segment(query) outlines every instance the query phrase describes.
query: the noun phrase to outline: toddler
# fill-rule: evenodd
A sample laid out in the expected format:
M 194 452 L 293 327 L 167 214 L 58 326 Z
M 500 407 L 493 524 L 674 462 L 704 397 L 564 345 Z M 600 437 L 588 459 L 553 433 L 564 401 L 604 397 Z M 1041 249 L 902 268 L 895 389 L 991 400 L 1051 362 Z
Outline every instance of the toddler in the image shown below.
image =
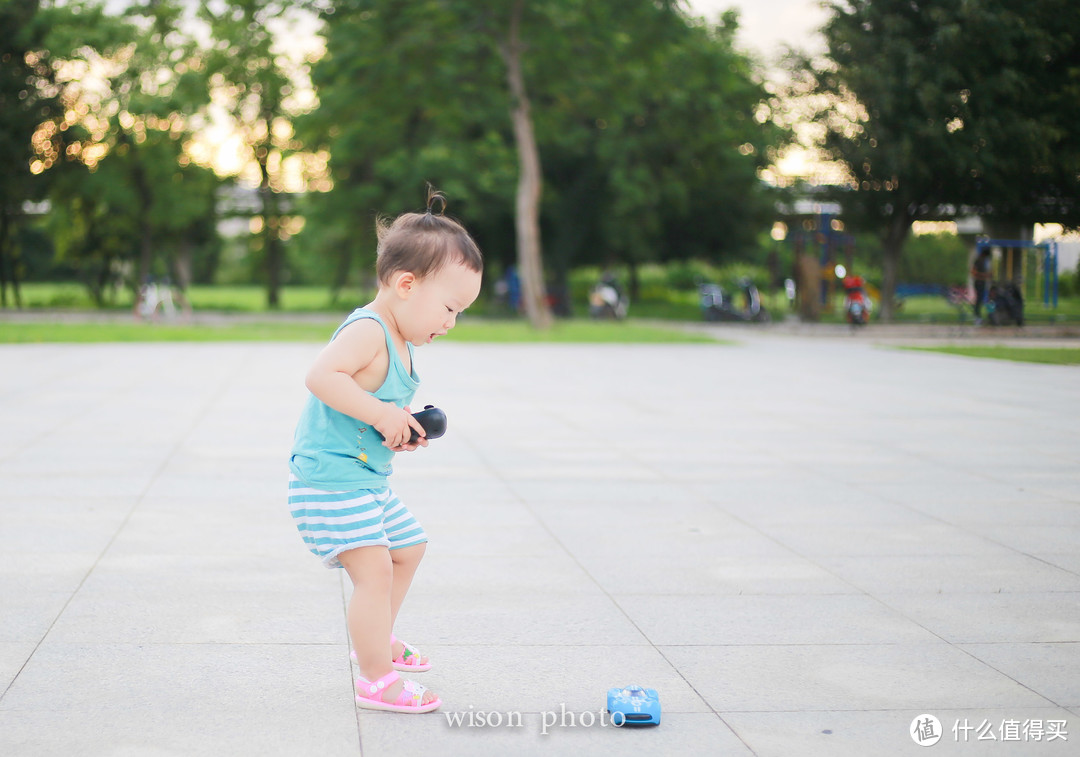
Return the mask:
M 354 586 L 347 610 L 347 628 L 362 677 L 357 682 L 357 703 L 362 708 L 411 713 L 429 712 L 441 706 L 441 700 L 421 685 L 400 679 L 397 671 L 421 672 L 432 667 L 428 659 L 393 636 L 393 625 L 426 547 L 427 537 L 420 525 L 387 484 L 394 453 L 428 445 L 422 426 L 411 416 L 409 407 L 419 383 L 413 362 L 413 346 L 424 345 L 453 329 L 457 316 L 476 300 L 481 286 L 482 254 L 473 239 L 459 223 L 443 215 L 445 197 L 429 189 L 427 212 L 402 214 L 391 223 L 378 221 L 377 295 L 371 303 L 354 311 L 341 325 L 307 372 L 306 385 L 311 392 L 298 424 L 290 462 L 290 509 L 304 540 L 328 568 L 345 568 Z M 409 441 L 414 428 L 421 437 L 415 442 Z

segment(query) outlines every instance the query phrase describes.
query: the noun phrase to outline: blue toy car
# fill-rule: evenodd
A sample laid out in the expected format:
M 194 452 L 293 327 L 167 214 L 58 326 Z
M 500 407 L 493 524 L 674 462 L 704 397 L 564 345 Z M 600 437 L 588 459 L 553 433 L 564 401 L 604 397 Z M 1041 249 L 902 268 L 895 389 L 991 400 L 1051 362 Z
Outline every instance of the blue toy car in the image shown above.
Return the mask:
M 612 714 L 612 724 L 617 725 L 659 725 L 661 717 L 661 708 L 657 691 L 653 689 L 648 689 L 635 685 L 613 688 L 608 691 L 607 711 Z

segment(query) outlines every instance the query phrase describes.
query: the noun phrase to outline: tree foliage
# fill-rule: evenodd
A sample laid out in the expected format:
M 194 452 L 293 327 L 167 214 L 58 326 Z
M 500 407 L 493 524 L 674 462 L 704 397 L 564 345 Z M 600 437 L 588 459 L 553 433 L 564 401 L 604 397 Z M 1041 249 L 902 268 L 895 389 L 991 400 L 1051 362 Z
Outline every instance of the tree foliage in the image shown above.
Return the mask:
M 175 274 L 185 284 L 194 240 L 206 240 L 206 228 L 213 216 L 213 173 L 192 164 L 186 148 L 194 129 L 190 116 L 207 103 L 207 91 L 192 39 L 180 30 L 181 5 L 165 0 L 131 4 L 121 15 L 108 14 L 100 2 L 55 3 L 39 9 L 34 20 L 41 30 L 39 56 L 49 60 L 52 82 L 62 107 L 51 120 L 40 122 L 37 133 L 52 139 L 35 138 L 31 169 L 45 172 L 50 181 L 53 210 L 49 223 L 57 252 L 78 271 L 99 303 L 106 297 L 108 281 L 126 266 L 135 266 L 130 281 L 136 285 L 151 275 Z
M 515 175 L 512 148 L 508 139 L 508 104 L 493 38 L 479 30 L 483 19 L 469 3 L 344 0 L 324 6 L 326 52 L 312 69 L 312 80 L 319 98 L 319 108 L 297 120 L 298 137 L 311 148 L 328 150 L 334 191 L 312 199 L 311 217 L 304 233 L 335 261 L 335 288 L 340 288 L 357 262 L 364 271 L 373 269 L 374 221 L 377 214 L 395 215 L 421 207 L 425 182 L 430 181 L 450 197 L 449 212 L 465 219 L 483 247 L 491 249 L 494 236 L 505 236 Z
M 626 3 L 609 0 L 538 0 L 514 5 L 496 0 L 346 0 L 293 4 L 264 0 L 231 0 L 194 7 L 176 0 L 134 0 L 108 8 L 101 0 L 27 3 L 25 14 L 3 28 L 20 44 L 19 66 L 4 66 L 22 105 L 0 113 L 6 156 L 17 169 L 4 176 L 4 208 L 18 208 L 48 178 L 53 209 L 49 224 L 59 256 L 76 268 L 101 301 L 116 270 L 135 267 L 134 283 L 163 269 L 190 271 L 190 249 L 213 238 L 213 173 L 193 163 L 194 135 L 223 109 L 258 169 L 262 257 L 271 305 L 284 278 L 284 223 L 290 212 L 281 193 L 285 161 L 303 146 L 330 155 L 333 190 L 307 197 L 304 251 L 324 255 L 339 287 L 360 260 L 369 271 L 374 215 L 416 209 L 427 180 L 451 196 L 451 212 L 464 219 L 499 270 L 514 263 L 514 190 L 520 157 L 534 141 L 538 179 L 527 194 L 537 240 L 544 237 L 546 265 L 535 274 L 564 282 L 571 266 L 586 263 L 630 263 L 693 256 L 719 260 L 750 244 L 770 205 L 756 175 L 780 137 L 762 110 L 764 94 L 751 62 L 733 48 L 736 17 L 729 14 L 716 28 L 687 19 L 676 0 Z M 313 71 L 320 108 L 298 120 L 289 61 L 275 35 L 297 7 L 318 7 L 325 23 L 326 52 Z M 192 34 L 194 19 L 201 19 L 207 38 Z
M 51 61 L 41 42 L 45 31 L 38 21 L 39 4 L 38 0 L 20 0 L 0 4 L 0 307 L 7 307 L 9 286 L 15 305 L 21 306 L 19 283 L 22 273 L 18 241 L 18 228 L 24 221 L 24 205 L 30 201 L 43 199 L 47 186 L 40 164 L 32 166 L 36 151 L 58 156 L 60 149 L 56 129 L 42 128 L 42 124 L 55 124 L 63 110 L 55 84 Z
M 963 206 L 1003 221 L 1076 221 L 1079 168 L 1075 129 L 1066 125 L 1076 113 L 1075 95 L 1080 75 L 1076 38 L 1080 9 L 1068 0 L 844 0 L 830 4 L 831 15 L 823 29 L 828 51 L 820 61 L 803 61 L 796 71 L 798 94 L 817 99 L 816 120 L 824 129 L 823 150 L 848 168 L 851 191 L 844 196 L 845 213 L 878 227 L 883 241 L 883 317 L 890 318 L 901 250 L 914 220 L 935 217 Z
M 288 153 L 300 147 L 292 138 L 292 110 L 289 103 L 294 86 L 286 56 L 277 48 L 274 28 L 291 20 L 292 4 L 273 0 L 227 0 L 221 3 L 208 3 L 200 8 L 200 17 L 208 24 L 212 41 L 206 60 L 212 90 L 227 110 L 253 163 L 258 167 L 258 194 L 261 210 L 260 252 L 265 270 L 268 303 L 273 309 L 279 306 L 285 266 L 284 227 L 289 210 L 282 198 L 284 161 Z
M 563 278 L 571 265 L 592 262 L 627 262 L 699 256 L 715 260 L 736 254 L 752 241 L 771 206 L 755 172 L 767 162 L 781 136 L 762 111 L 765 94 L 750 61 L 733 48 L 736 19 L 730 14 L 718 28 L 690 22 L 674 3 L 627 3 L 611 0 L 525 3 L 520 23 L 521 63 L 543 175 L 540 221 L 549 276 Z M 416 208 L 424 182 L 430 180 L 450 195 L 452 211 L 466 221 L 498 268 L 514 262 L 512 189 L 517 172 L 511 114 L 516 102 L 506 83 L 506 60 L 499 49 L 508 28 L 508 3 L 456 0 L 345 0 L 324 8 L 328 49 L 312 71 L 321 106 L 300 122 L 299 135 L 312 146 L 324 146 L 330 152 L 334 189 L 323 202 L 327 224 L 309 224 L 345 262 L 370 256 L 371 239 L 366 231 L 375 212 L 395 213 Z M 356 209 L 351 217 L 330 210 L 343 205 Z

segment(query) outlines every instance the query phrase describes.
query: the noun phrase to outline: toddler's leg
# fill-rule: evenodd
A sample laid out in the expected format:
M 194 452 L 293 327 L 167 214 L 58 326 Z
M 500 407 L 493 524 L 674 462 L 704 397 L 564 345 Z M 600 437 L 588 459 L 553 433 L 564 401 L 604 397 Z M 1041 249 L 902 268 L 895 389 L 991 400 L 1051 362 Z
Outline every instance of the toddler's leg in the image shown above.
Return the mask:
M 368 681 L 374 681 L 393 671 L 387 643 L 391 633 L 391 603 L 394 581 L 394 567 L 389 550 L 383 546 L 360 547 L 342 553 L 337 557 L 348 573 L 353 584 L 353 591 L 348 605 L 347 624 L 361 673 Z M 389 687 L 383 697 L 384 701 L 393 701 L 401 690 L 404 681 L 397 681 Z M 424 698 L 425 703 L 436 698 L 427 691 Z
M 410 587 L 420 562 L 426 550 L 426 542 L 415 545 L 389 551 L 393 565 L 393 579 L 391 597 L 391 625 L 395 622 L 401 606 Z
M 393 570 L 388 548 L 381 546 L 355 548 L 340 554 L 338 558 L 348 573 L 353 584 L 353 591 L 347 609 L 347 626 L 361 672 L 371 681 L 391 671 L 390 661 L 386 659 L 385 640 L 390 635 L 390 604 Z
M 411 546 L 389 551 L 393 564 L 393 577 L 391 597 L 391 630 L 396 623 L 397 616 L 414 577 L 420 562 L 426 550 L 426 542 Z M 404 644 L 399 641 L 392 645 L 391 653 L 394 660 L 403 653 Z M 418 661 L 421 665 L 430 662 L 426 656 L 420 655 Z

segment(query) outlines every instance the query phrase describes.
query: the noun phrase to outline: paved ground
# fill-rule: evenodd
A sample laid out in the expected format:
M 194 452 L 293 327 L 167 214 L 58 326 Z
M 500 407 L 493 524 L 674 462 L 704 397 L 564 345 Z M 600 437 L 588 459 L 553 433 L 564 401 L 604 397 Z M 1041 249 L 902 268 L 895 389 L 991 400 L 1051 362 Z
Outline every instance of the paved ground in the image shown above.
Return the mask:
M 284 461 L 303 394 L 302 375 L 317 345 L 0 346 L 0 754 L 11 757 L 65 755 L 614 755 L 882 755 L 922 753 L 908 731 L 918 715 L 934 714 L 944 735 L 933 754 L 1070 755 L 1080 745 L 1080 369 L 977 360 L 889 349 L 843 332 L 815 339 L 773 331 L 721 330 L 738 345 L 582 346 L 471 346 L 441 343 L 421 350 L 422 396 L 448 410 L 450 434 L 399 463 L 396 486 L 428 528 L 433 543 L 397 630 L 435 659 L 435 670 L 419 676 L 447 702 L 440 714 L 409 718 L 354 710 L 340 572 L 325 570 L 305 551 L 286 514 Z M 608 687 L 635 681 L 660 690 L 664 724 L 651 730 L 615 729 L 600 717 Z

